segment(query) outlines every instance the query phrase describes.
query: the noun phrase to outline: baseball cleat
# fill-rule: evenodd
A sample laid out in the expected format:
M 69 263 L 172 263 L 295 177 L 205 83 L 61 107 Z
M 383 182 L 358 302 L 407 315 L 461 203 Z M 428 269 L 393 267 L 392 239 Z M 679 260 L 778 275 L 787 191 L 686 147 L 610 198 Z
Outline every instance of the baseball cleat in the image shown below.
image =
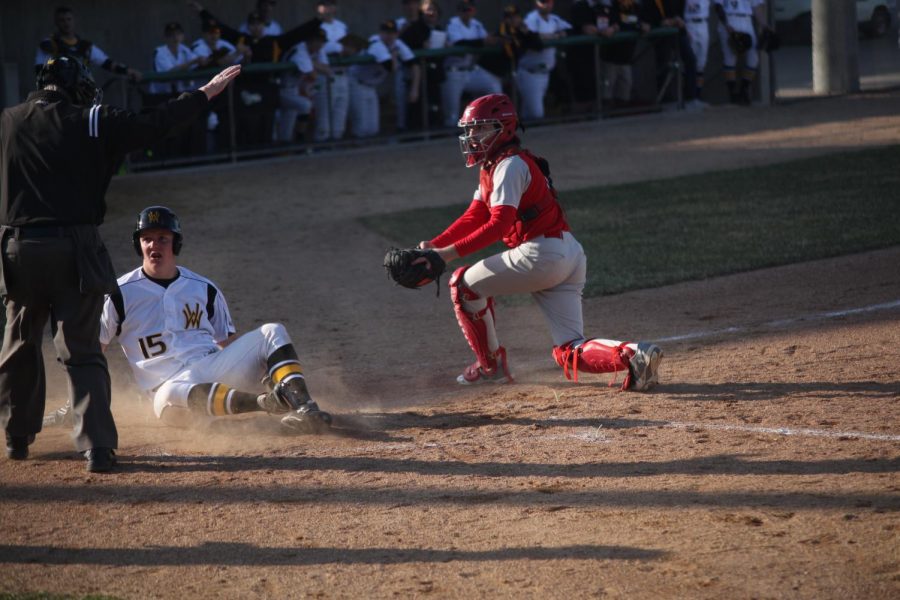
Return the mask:
M 474 385 L 484 383 L 495 383 L 500 384 L 511 383 L 513 379 L 509 371 L 507 362 L 505 349 L 501 346 L 495 353 L 496 365 L 492 368 L 485 368 L 477 361 L 467 367 L 462 374 L 457 377 L 457 383 L 461 385 Z
M 650 343 L 642 342 L 637 344 L 637 348 L 629 363 L 630 379 L 630 384 L 627 389 L 634 391 L 646 391 L 658 384 L 659 367 L 663 358 L 663 351 L 657 346 Z
M 323 433 L 329 430 L 332 422 L 332 418 L 330 414 L 319 409 L 315 402 L 309 402 L 299 409 L 291 412 L 281 418 L 281 426 L 294 433 L 309 434 L 316 434 Z
M 257 398 L 257 402 L 262 410 L 270 414 L 283 414 L 288 412 L 291 410 L 291 406 L 284 401 L 279 395 L 273 391 L 268 393 L 260 394 Z
M 66 427 L 74 425 L 74 417 L 69 408 L 68 402 L 66 405 L 48 414 L 43 417 L 43 427 Z

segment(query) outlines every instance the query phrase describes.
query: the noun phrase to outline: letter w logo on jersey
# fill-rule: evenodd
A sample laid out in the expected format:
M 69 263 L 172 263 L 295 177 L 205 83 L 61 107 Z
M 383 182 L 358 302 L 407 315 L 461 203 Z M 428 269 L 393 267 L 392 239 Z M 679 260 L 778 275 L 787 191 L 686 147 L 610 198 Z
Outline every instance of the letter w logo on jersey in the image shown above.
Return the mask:
M 203 313 L 198 302 L 192 310 L 187 304 L 184 308 L 183 312 L 185 319 L 185 329 L 195 328 L 199 328 L 201 319 Z

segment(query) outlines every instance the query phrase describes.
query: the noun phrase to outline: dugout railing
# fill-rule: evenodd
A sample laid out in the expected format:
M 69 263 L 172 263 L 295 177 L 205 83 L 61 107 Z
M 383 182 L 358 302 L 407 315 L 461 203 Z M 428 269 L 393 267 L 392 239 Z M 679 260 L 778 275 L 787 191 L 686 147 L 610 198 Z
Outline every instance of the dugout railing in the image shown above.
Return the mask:
M 679 30 L 672 28 L 657 28 L 645 34 L 633 32 L 620 32 L 610 37 L 580 35 L 545 41 L 545 45 L 559 48 L 561 54 L 576 46 L 591 46 L 594 91 L 593 100 L 588 108 L 575 111 L 571 99 L 571 82 L 568 81 L 570 101 L 553 114 L 528 125 L 602 118 L 630 112 L 660 110 L 662 100 L 668 96 L 679 108 L 683 108 L 682 66 L 677 37 Z M 352 138 L 348 127 L 344 139 L 319 142 L 300 142 L 284 144 L 267 143 L 242 148 L 238 143 L 238 124 L 235 85 L 228 86 L 221 103 L 227 113 L 221 123 L 228 130 L 218 136 L 218 146 L 195 154 L 176 156 L 138 154 L 129 156 L 123 168 L 127 171 L 138 171 L 200 163 L 235 162 L 241 159 L 286 154 L 310 153 L 329 148 L 344 148 L 401 141 L 427 140 L 436 137 L 455 134 L 456 130 L 430 124 L 429 106 L 441 100 L 429 97 L 428 63 L 447 56 L 472 54 L 489 55 L 503 52 L 502 46 L 489 46 L 481 48 L 453 47 L 413 51 L 420 65 L 421 128 L 400 133 L 391 130 L 372 137 Z M 650 76 L 654 82 L 659 81 L 652 98 L 638 108 L 611 109 L 604 104 L 604 63 L 601 59 L 602 47 L 619 44 L 636 45 L 631 64 L 653 62 L 653 71 Z M 118 86 L 123 105 L 135 111 L 145 104 L 148 95 L 142 92 L 150 82 L 190 81 L 199 86 L 221 69 L 203 69 L 184 72 L 145 73 L 139 85 L 122 77 L 110 79 L 104 87 L 110 93 Z M 275 78 L 280 73 L 297 72 L 293 63 L 245 64 L 244 73 L 271 73 Z M 330 65 L 341 68 L 375 62 L 368 56 L 330 56 Z M 657 64 L 655 54 L 656 45 L 670 43 L 670 53 L 663 64 Z M 518 92 L 511 70 L 502 78 L 513 99 L 517 101 Z M 569 72 L 562 56 L 555 69 Z M 388 112 L 381 111 L 382 126 Z M 330 83 L 326 80 L 326 93 L 330 93 Z

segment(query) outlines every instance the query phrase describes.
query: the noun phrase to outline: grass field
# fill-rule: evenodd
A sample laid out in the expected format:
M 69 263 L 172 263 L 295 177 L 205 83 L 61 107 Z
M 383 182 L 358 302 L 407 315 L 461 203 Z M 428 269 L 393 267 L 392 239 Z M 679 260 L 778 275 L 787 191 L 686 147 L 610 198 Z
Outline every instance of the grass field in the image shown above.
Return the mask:
M 789 162 L 771 166 L 717 172 L 631 184 L 567 191 L 559 194 L 573 230 L 590 258 L 585 296 L 595 296 L 864 251 L 900 244 L 900 145 L 880 148 Z M 464 207 L 455 205 L 388 214 L 362 219 L 365 224 L 391 240 L 410 240 L 423 231 L 438 233 L 458 216 Z M 499 244 L 474 256 L 479 258 L 502 249 Z

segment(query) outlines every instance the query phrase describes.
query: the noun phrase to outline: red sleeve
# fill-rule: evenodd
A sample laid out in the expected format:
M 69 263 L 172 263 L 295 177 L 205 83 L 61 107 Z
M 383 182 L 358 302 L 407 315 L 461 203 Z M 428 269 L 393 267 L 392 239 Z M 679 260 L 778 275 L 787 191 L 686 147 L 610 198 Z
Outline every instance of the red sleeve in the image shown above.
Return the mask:
M 480 227 L 455 243 L 456 252 L 462 257 L 482 249 L 502 239 L 503 235 L 514 225 L 517 215 L 517 208 L 507 205 L 499 205 L 491 208 L 489 220 Z
M 474 200 L 463 214 L 442 233 L 430 241 L 434 246 L 440 248 L 451 244 L 469 235 L 489 220 L 490 215 L 485 204 L 482 201 Z

